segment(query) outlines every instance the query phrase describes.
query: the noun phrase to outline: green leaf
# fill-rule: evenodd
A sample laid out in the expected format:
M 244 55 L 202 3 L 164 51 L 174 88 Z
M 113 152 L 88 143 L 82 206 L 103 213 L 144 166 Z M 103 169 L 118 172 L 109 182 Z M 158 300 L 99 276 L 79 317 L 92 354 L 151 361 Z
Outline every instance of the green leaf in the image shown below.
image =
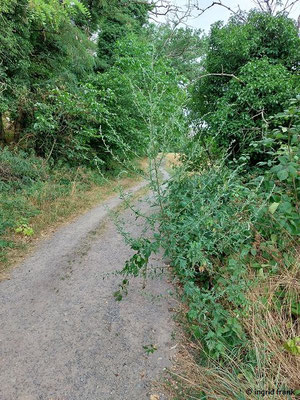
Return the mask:
M 293 208 L 292 204 L 290 202 L 286 201 L 287 202 L 283 202 L 280 207 L 280 212 L 287 213 L 291 212 Z
M 300 316 L 300 302 L 296 303 L 293 303 L 291 307 L 292 314 L 298 316 Z
M 294 166 L 290 165 L 288 168 L 288 172 L 289 171 L 291 176 L 294 177 L 298 176 L 297 175 L 297 170 Z
M 274 214 L 278 207 L 280 203 L 275 202 L 273 203 L 269 206 L 269 212 L 272 214 Z
M 281 182 L 282 181 L 283 181 L 287 179 L 289 174 L 288 175 L 288 171 L 285 169 L 280 170 L 277 174 L 277 175 Z
M 293 355 L 300 355 L 300 337 L 296 337 L 292 339 L 291 339 L 284 343 L 283 347 L 289 352 Z

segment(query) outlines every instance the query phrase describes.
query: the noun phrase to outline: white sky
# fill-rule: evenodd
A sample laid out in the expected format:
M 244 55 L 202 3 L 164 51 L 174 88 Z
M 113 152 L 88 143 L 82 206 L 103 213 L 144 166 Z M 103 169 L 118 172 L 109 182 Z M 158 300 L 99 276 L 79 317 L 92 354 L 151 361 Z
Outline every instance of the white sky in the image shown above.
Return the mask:
M 223 7 L 218 6 L 214 6 L 214 7 L 205 12 L 202 16 L 198 17 L 196 12 L 194 18 L 190 18 L 187 22 L 188 25 L 193 27 L 202 29 L 208 32 L 211 24 L 215 22 L 220 20 L 227 21 L 231 13 Z M 227 5 L 234 10 L 238 10 L 238 5 L 243 10 L 247 11 L 255 7 L 255 5 L 252 0 L 223 0 L 223 4 Z M 297 20 L 300 13 L 300 0 L 298 2 L 294 7 L 290 15 L 293 18 Z M 185 0 L 171 0 L 171 3 L 179 6 L 183 6 L 188 2 Z M 201 0 L 199 2 L 202 8 L 204 8 L 212 3 L 213 0 Z

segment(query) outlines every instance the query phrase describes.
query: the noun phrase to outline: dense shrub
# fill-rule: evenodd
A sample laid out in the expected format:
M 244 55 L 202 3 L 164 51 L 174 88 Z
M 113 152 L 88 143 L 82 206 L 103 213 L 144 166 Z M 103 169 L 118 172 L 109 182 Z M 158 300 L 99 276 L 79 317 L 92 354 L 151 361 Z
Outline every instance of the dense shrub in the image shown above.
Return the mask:
M 248 150 L 249 144 L 252 140 L 262 138 L 262 128 L 269 117 L 283 110 L 287 105 L 288 99 L 295 96 L 299 93 L 299 81 L 297 77 L 297 65 L 300 59 L 300 41 L 294 21 L 283 15 L 272 16 L 269 13 L 250 12 L 245 21 L 234 18 L 225 26 L 219 23 L 213 26 L 208 39 L 207 55 L 204 61 L 202 76 L 194 86 L 191 104 L 191 118 L 198 128 L 195 140 L 214 143 L 216 147 L 211 147 L 211 151 L 218 155 L 220 148 L 228 152 L 228 160 L 239 157 Z M 257 160 L 257 155 L 252 147 L 252 166 Z

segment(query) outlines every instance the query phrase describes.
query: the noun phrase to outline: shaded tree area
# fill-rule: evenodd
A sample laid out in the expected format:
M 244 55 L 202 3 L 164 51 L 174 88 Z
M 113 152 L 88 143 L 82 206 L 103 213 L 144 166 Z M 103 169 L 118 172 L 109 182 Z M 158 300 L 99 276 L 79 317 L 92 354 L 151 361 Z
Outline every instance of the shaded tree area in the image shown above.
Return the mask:
M 161 12 L 160 4 L 136 1 L 74 0 L 31 0 L 11 1 L 1 0 L 0 49 L 0 140 L 3 145 L 16 144 L 24 150 L 31 151 L 47 160 L 60 160 L 71 165 L 84 164 L 90 167 L 108 167 L 107 160 L 111 158 L 111 151 L 117 151 L 116 157 L 120 159 L 127 153 L 126 159 L 142 153 L 147 143 L 147 133 L 142 124 L 141 118 L 130 98 L 131 88 L 129 82 L 132 78 L 130 68 L 124 71 L 117 67 L 119 59 L 129 57 L 136 62 L 153 64 L 149 54 L 155 50 L 151 47 L 145 54 L 138 49 L 146 42 L 149 16 Z M 131 35 L 136 48 L 127 47 L 128 53 L 119 54 L 121 47 L 117 44 Z M 161 67 L 160 59 L 165 58 L 166 68 L 172 68 L 163 55 L 158 57 L 153 69 Z M 144 137 L 141 142 L 138 138 L 143 131 Z M 109 148 L 108 143 L 113 143 L 113 149 Z M 132 147 L 136 152 L 129 152 Z
M 242 19 L 235 15 L 231 19 L 225 26 L 220 21 L 212 26 L 207 42 L 207 51 L 200 78 L 193 88 L 191 107 L 192 118 L 197 126 L 206 126 L 198 131 L 202 140 L 213 140 L 217 148 L 226 150 L 230 158 L 239 157 L 246 149 L 248 152 L 250 141 L 262 138 L 262 128 L 265 124 L 268 117 L 282 111 L 288 105 L 288 101 L 299 93 L 299 76 L 300 42 L 297 27 L 294 21 L 284 14 L 273 15 L 269 12 L 253 10 Z M 257 158 L 253 152 L 252 157 L 254 163 Z

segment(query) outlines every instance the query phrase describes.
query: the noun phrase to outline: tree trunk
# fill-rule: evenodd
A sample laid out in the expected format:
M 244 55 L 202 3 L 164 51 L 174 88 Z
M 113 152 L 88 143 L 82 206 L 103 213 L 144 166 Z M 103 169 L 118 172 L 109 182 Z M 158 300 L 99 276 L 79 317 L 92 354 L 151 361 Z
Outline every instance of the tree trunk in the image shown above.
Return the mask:
M 0 113 L 0 142 L 4 143 L 5 141 L 5 133 L 3 121 L 2 117 L 2 113 Z
M 26 112 L 24 112 L 24 110 L 20 108 L 19 111 L 19 112 L 14 124 L 14 142 L 17 143 L 19 142 L 21 134 L 25 126 Z

